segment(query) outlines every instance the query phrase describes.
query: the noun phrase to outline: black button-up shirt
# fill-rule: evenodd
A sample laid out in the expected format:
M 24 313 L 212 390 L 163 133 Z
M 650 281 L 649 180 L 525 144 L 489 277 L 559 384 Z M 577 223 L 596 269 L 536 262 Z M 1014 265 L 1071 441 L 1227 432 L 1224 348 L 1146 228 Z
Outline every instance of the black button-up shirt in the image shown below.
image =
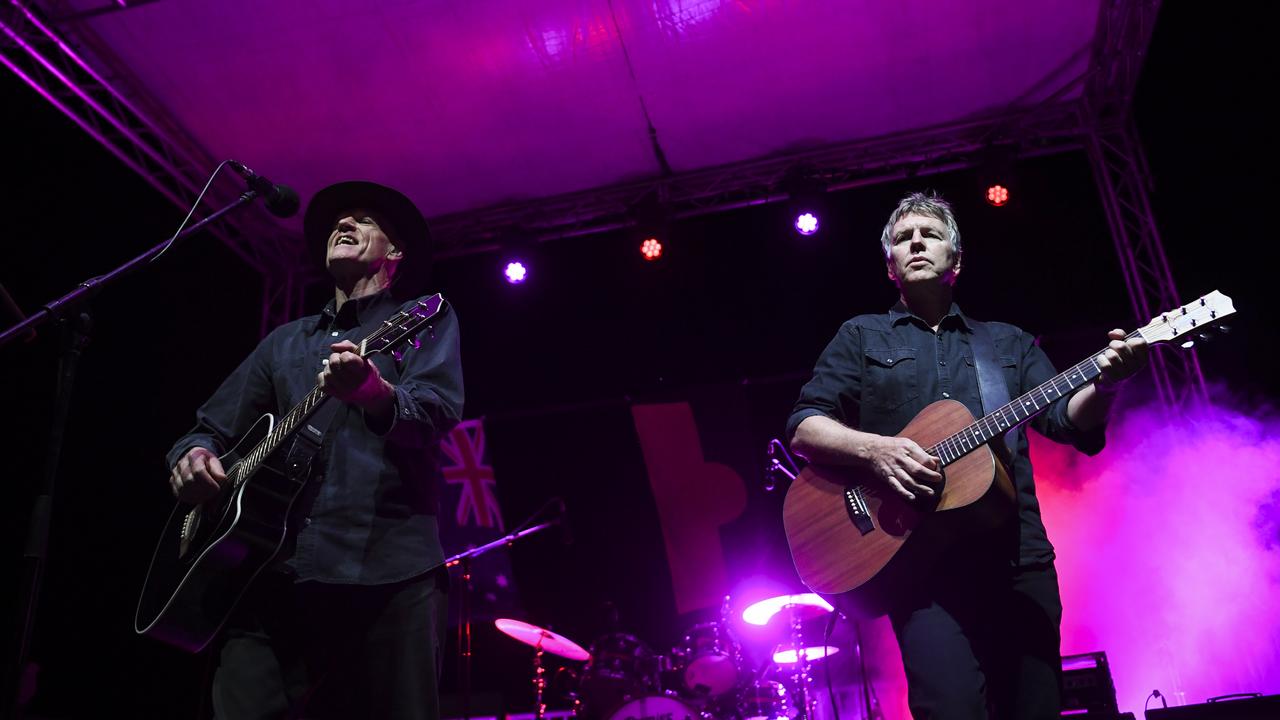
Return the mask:
M 443 560 L 437 525 L 440 477 L 437 442 L 461 419 L 463 400 L 458 324 L 451 308 L 440 315 L 419 336 L 420 348 L 406 347 L 401 361 L 382 353 L 370 358 L 384 378 L 395 386 L 394 416 L 389 425 L 374 427 L 359 408 L 342 403 L 334 415 L 317 461 L 313 463 L 310 483 L 299 502 L 302 514 L 286 565 L 299 579 L 348 584 L 383 584 L 411 578 Z M 196 427 L 174 444 L 166 459 L 170 468 L 194 445 L 222 454 L 234 445 L 263 413 L 286 413 L 314 388 L 331 344 L 347 339 L 357 344 L 383 320 L 414 302 L 399 304 L 386 292 L 346 302 L 337 314 L 332 300 L 321 313 L 288 323 L 269 333 L 198 411 Z
M 887 314 L 861 315 L 845 322 L 818 360 L 811 380 L 803 388 L 785 429 L 789 440 L 804 417 L 824 415 L 846 426 L 881 435 L 897 435 L 927 404 L 947 398 L 962 402 L 976 418 L 984 416 L 970 342 L 971 321 L 954 302 L 935 333 L 927 323 L 910 313 L 900 301 Z M 1019 513 L 1017 559 L 1022 566 L 1050 562 L 1055 557 L 1041 518 L 1024 427 L 1007 437 Z M 1028 334 L 1010 324 L 991 322 L 987 324 L 1011 398 L 1016 398 L 1057 374 L 1049 359 Z M 1071 444 L 1089 456 L 1098 453 L 1106 443 L 1103 426 L 1082 433 L 1073 426 L 1067 416 L 1068 395 L 1054 401 L 1048 409 L 1029 422 L 1039 432 L 1054 441 Z

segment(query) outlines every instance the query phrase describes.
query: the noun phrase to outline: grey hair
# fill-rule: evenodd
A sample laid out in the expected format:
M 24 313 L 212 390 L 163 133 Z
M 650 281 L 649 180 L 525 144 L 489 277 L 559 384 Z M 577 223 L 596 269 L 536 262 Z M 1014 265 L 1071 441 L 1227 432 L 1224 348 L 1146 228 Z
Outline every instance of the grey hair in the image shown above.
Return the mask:
M 958 260 L 962 251 L 960 231 L 951 206 L 943 197 L 932 190 L 927 193 L 915 192 L 903 198 L 890 216 L 882 232 L 881 240 L 884 256 L 888 261 L 893 238 L 892 234 L 894 225 L 906 215 L 917 214 L 933 217 L 943 222 L 947 232 L 947 239 Z

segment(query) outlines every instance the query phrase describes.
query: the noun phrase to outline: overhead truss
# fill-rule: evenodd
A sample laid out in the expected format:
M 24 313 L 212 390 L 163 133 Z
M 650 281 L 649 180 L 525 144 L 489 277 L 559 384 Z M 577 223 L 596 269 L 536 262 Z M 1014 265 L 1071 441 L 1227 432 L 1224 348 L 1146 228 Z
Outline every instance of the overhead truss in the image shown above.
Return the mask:
M 1159 0 L 1102 0 L 1087 73 L 1069 80 L 1038 104 L 1013 106 L 991 116 L 865 140 L 828 145 L 707 169 L 438 216 L 430 219 L 440 256 L 490 251 L 516 228 L 526 239 L 545 240 L 605 232 L 635 223 L 634 209 L 647 196 L 656 196 L 675 219 L 787 199 L 784 179 L 798 167 L 821 180 L 829 191 L 980 166 L 992 145 L 1003 145 L 1023 158 L 1084 149 L 1091 162 L 1138 322 L 1180 303 L 1147 196 L 1151 178 L 1130 117 L 1131 100 L 1160 4 Z M 127 70 L 81 20 L 140 3 L 117 2 L 77 13 L 63 0 L 42 2 L 52 22 L 29 0 L 0 0 L 0 60 L 179 208 L 188 208 L 215 162 L 140 90 Z M 301 242 L 259 211 L 232 219 L 217 230 L 221 240 L 264 277 L 263 330 L 297 315 L 304 286 L 314 277 L 303 272 Z M 1192 354 L 1155 356 L 1153 374 L 1162 399 L 1172 408 L 1206 396 L 1199 363 Z M 229 184 L 215 188 L 214 204 L 226 203 L 234 196 Z

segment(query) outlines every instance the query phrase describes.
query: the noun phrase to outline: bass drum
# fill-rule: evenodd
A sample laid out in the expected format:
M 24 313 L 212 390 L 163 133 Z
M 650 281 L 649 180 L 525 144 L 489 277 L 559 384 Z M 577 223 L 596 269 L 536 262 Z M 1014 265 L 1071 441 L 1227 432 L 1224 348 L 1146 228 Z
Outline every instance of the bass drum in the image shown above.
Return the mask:
M 649 695 L 636 698 L 622 705 L 608 716 L 607 720 L 703 720 L 698 710 L 692 706 L 676 698 L 665 695 Z

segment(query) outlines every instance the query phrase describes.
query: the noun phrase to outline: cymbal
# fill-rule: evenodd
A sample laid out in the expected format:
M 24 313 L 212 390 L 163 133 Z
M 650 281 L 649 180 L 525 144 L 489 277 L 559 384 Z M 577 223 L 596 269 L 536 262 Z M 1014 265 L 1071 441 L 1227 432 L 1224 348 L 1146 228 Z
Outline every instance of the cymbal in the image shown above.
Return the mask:
M 571 660 L 585 661 L 590 659 L 590 654 L 576 643 L 558 634 L 531 624 L 513 619 L 502 618 L 495 620 L 495 626 L 503 633 L 525 644 Z
M 752 604 L 743 611 L 742 618 L 746 623 L 764 626 L 779 612 L 788 609 L 799 614 L 801 621 L 824 615 L 834 611 L 833 606 L 816 593 L 802 593 L 804 594 L 784 595 L 769 598 Z
M 811 661 L 823 659 L 829 656 L 837 653 L 840 649 L 834 646 L 811 646 L 803 649 L 800 654 L 806 659 Z M 779 648 L 772 656 L 774 662 L 780 664 L 792 664 L 797 662 L 797 652 L 793 649 L 783 649 Z

